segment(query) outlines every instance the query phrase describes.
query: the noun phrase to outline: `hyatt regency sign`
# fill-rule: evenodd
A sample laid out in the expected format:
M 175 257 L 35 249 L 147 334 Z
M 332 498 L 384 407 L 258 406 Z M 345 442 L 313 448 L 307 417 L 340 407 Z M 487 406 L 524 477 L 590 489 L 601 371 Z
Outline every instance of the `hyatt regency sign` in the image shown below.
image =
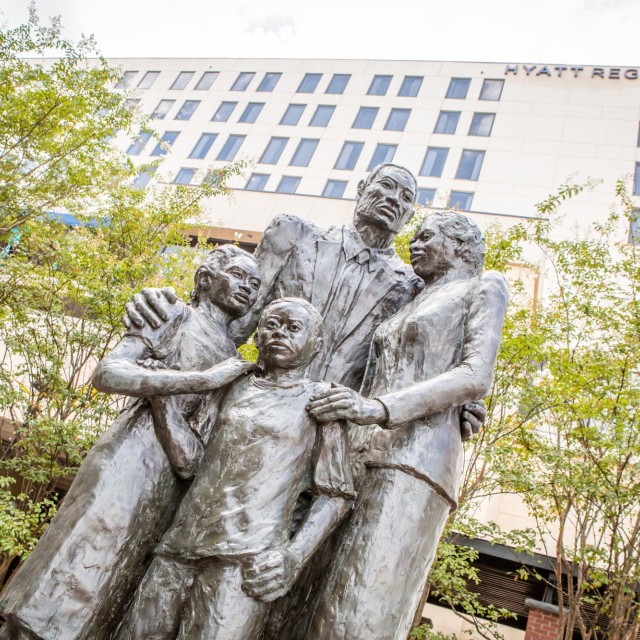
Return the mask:
M 582 77 L 606 79 L 613 79 L 617 80 L 622 79 L 634 80 L 638 79 L 639 73 L 638 68 L 606 67 L 551 66 L 547 65 L 508 64 L 505 67 L 505 76 L 514 75 L 538 76 L 547 77 Z

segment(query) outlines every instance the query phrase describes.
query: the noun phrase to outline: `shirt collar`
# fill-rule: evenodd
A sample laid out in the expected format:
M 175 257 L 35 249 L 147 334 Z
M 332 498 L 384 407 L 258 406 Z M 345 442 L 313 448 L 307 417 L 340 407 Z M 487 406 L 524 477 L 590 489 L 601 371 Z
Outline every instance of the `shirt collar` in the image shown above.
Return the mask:
M 374 270 L 379 256 L 391 257 L 395 252 L 393 247 L 387 247 L 383 249 L 372 248 L 367 246 L 363 241 L 356 228 L 352 225 L 345 225 L 343 228 L 343 240 L 342 247 L 346 262 L 354 258 L 363 251 L 368 252 L 369 256 L 368 264 L 369 272 Z

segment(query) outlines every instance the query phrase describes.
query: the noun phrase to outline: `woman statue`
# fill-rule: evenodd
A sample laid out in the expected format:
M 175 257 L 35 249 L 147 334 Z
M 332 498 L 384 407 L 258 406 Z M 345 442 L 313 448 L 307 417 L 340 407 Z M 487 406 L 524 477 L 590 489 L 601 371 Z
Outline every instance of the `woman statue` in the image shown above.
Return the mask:
M 364 459 L 366 469 L 353 513 L 341 539 L 313 616 L 308 637 L 313 640 L 362 640 L 375 637 L 381 640 L 404 640 L 408 635 L 446 519 L 456 506 L 462 470 L 462 446 L 460 430 L 460 413 L 463 403 L 483 398 L 490 389 L 508 297 L 505 279 L 496 272 L 481 273 L 486 247 L 479 228 L 464 215 L 448 211 L 428 215 L 410 244 L 411 264 L 426 287 L 412 302 L 376 329 L 362 395 L 345 387 L 334 388 L 316 397 L 309 405 L 310 413 L 320 420 L 348 419 L 359 425 L 373 425 L 369 448 Z
M 251 255 L 229 244 L 212 251 L 197 270 L 191 305 L 174 304 L 172 321 L 155 330 L 146 326 L 130 330 L 94 371 L 93 384 L 99 390 L 137 397 L 129 404 L 89 453 L 52 523 L 0 599 L 0 612 L 7 622 L 0 632 L 0 639 L 35 638 L 46 640 L 106 640 L 112 637 L 139 580 L 144 574 L 154 548 L 169 524 L 203 453 L 215 416 L 216 402 L 206 402 L 210 415 L 197 412 L 204 392 L 219 389 L 248 369 L 252 365 L 240 359 L 228 332 L 231 321 L 247 313 L 256 299 L 260 283 L 257 264 Z M 171 421 L 176 412 L 190 420 L 188 428 L 182 420 Z

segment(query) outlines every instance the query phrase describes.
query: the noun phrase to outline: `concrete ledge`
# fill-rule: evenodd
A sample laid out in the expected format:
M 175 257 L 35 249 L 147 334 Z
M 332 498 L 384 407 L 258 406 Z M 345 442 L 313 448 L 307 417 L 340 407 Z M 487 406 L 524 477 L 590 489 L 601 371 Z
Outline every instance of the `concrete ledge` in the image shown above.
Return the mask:
M 559 607 L 550 603 L 540 601 L 529 598 L 525 599 L 525 607 L 539 610 L 558 615 L 559 613 Z

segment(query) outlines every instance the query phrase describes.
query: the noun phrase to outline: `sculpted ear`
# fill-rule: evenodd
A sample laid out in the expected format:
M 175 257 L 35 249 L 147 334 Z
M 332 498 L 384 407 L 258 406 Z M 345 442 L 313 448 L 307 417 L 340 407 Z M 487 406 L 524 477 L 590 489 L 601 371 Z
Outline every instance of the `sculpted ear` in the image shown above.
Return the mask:
M 205 273 L 201 273 L 198 280 L 200 288 L 204 290 L 208 290 L 212 284 L 212 279 L 209 273 L 203 272 Z
M 315 338 L 314 343 L 314 348 L 313 353 L 314 355 L 320 352 L 323 346 L 324 342 L 323 337 L 319 336 Z
M 357 192 L 358 196 L 361 196 L 364 190 L 365 184 L 365 179 L 361 179 L 358 183 L 357 188 Z

